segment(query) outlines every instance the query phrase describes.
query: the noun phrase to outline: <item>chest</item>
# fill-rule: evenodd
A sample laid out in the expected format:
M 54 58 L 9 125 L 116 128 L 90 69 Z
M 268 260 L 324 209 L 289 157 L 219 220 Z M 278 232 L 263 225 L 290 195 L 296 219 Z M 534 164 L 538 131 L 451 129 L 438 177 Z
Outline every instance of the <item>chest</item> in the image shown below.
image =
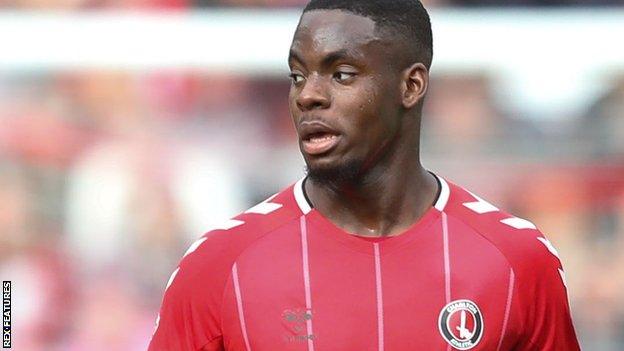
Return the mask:
M 385 246 L 371 243 L 369 252 L 327 242 L 310 240 L 303 246 L 299 241 L 281 249 L 261 247 L 238 260 L 231 280 L 225 290 L 222 317 L 223 333 L 226 350 L 446 350 L 496 350 L 502 339 L 512 337 L 509 317 L 513 276 L 503 257 L 485 249 L 464 250 L 457 248 L 445 250 L 443 242 L 415 242 L 390 250 L 383 250 Z

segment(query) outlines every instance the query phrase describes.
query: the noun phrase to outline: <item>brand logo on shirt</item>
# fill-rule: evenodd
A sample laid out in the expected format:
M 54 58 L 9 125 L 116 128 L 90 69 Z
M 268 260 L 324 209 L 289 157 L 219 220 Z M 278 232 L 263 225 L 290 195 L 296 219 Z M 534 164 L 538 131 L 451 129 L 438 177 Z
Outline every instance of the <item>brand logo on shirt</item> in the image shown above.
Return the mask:
M 459 350 L 469 350 L 476 346 L 479 342 L 483 334 L 483 320 L 482 315 L 478 307 L 473 301 L 465 300 L 456 300 L 449 303 L 441 310 L 438 323 L 440 332 L 442 336 L 450 345 Z
M 312 310 L 300 308 L 293 309 L 287 309 L 282 312 L 282 320 L 284 325 L 289 332 L 285 337 L 285 340 L 289 342 L 301 342 L 315 339 L 315 335 L 311 334 L 308 334 L 308 324 L 312 319 Z

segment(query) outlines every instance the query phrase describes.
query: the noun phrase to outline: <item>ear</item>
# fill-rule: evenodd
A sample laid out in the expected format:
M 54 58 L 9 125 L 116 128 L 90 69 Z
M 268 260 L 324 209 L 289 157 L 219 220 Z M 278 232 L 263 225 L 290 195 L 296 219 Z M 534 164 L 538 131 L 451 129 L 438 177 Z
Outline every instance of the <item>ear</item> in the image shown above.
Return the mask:
M 429 72 L 425 65 L 421 63 L 415 63 L 403 71 L 401 86 L 402 84 L 402 104 L 406 109 L 410 109 L 418 105 L 423 99 L 428 89 L 429 77 Z

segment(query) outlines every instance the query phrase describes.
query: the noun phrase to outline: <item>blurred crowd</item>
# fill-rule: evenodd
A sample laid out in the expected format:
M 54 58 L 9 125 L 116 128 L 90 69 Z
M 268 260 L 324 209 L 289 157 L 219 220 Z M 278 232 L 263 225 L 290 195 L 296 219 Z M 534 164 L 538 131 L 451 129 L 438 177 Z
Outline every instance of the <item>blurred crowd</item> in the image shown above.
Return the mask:
M 189 244 L 215 223 L 236 214 L 300 178 L 304 172 L 287 106 L 288 78 L 218 75 L 188 71 L 140 73 L 91 71 L 79 73 L 45 72 L 0 75 L 0 277 L 14 281 L 14 349 L 19 350 L 144 350 L 150 338 L 166 281 Z M 624 79 L 614 79 L 606 94 L 587 106 L 583 114 L 545 121 L 538 116 L 524 116 L 496 102 L 489 74 L 475 74 L 434 76 L 424 117 L 423 161 L 431 169 L 472 190 L 517 215 L 534 220 L 558 248 L 564 262 L 574 317 L 585 350 L 624 350 L 624 280 L 624 257 Z
M 288 7 L 303 7 L 309 0 L 0 0 L 0 8 L 35 9 L 56 9 L 71 10 L 94 9 L 139 9 L 168 10 L 175 9 L 182 10 L 190 8 L 221 7 L 256 7 L 265 8 Z M 624 0 L 421 0 L 427 8 L 448 7 L 508 7 L 545 6 L 549 7 L 558 6 L 611 6 L 624 4 Z

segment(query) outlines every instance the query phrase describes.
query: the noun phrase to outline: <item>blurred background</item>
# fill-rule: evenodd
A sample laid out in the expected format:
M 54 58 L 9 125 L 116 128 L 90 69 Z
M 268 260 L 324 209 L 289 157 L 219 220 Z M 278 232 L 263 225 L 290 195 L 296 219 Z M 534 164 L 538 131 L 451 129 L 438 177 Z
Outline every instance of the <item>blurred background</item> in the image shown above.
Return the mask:
M 15 350 L 146 350 L 166 283 L 187 247 L 217 222 L 229 218 L 296 181 L 304 172 L 287 106 L 287 51 L 304 0 L 0 0 L 0 277 L 13 281 L 13 345 Z M 425 166 L 519 216 L 534 221 L 559 249 L 566 270 L 571 304 L 577 330 L 584 350 L 624 350 L 624 75 L 624 0 L 431 0 L 425 2 L 433 17 L 435 53 L 432 80 L 424 117 L 423 157 Z

